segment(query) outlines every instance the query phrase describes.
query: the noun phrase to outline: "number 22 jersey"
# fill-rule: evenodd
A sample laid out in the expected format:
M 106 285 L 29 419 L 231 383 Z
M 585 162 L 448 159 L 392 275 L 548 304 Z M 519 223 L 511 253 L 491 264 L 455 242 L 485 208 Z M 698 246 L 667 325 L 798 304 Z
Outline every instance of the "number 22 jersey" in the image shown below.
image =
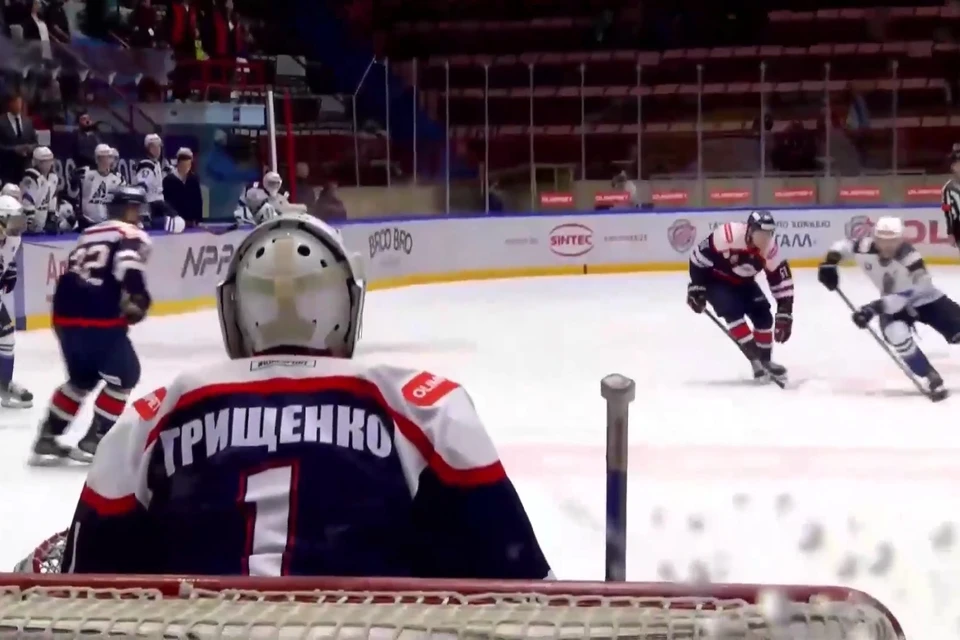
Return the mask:
M 53 300 L 53 327 L 124 328 L 128 323 L 121 313 L 121 300 L 123 295 L 138 295 L 149 301 L 145 278 L 145 267 L 150 254 L 151 243 L 146 233 L 134 225 L 117 220 L 110 220 L 90 227 L 82 232 L 68 258 L 67 270 L 58 279 Z

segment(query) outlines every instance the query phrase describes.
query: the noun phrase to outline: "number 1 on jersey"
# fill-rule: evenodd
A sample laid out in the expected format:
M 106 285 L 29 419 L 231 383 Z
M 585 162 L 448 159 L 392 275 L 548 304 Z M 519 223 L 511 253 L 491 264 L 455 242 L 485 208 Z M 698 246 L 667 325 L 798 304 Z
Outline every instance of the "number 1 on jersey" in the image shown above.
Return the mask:
M 246 505 L 246 555 L 243 561 L 245 575 L 280 576 L 285 574 L 287 569 L 287 554 L 293 541 L 293 533 L 295 529 L 295 512 L 298 471 L 297 464 L 268 468 L 246 476 L 241 481 L 240 497 Z

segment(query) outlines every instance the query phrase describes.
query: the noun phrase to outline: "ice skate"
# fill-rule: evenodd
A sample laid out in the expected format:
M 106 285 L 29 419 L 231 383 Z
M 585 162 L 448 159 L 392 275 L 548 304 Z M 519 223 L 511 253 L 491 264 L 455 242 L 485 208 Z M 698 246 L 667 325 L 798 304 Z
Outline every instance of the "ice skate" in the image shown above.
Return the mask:
M 33 394 L 23 387 L 15 382 L 11 382 L 4 387 L 0 387 L 0 406 L 7 408 L 22 409 L 31 408 L 33 405 Z
M 76 460 L 84 462 L 90 462 L 95 455 L 100 442 L 108 431 L 111 425 L 104 423 L 100 416 L 95 415 L 89 428 L 86 433 L 77 444 Z
M 944 384 L 942 377 L 935 370 L 931 370 L 930 374 L 927 376 L 928 388 L 928 395 L 932 401 L 937 402 L 946 399 L 949 394 L 948 390 L 943 386 Z
M 29 466 L 51 466 L 64 463 L 74 458 L 73 448 L 60 443 L 57 436 L 50 430 L 49 425 L 45 422 L 40 425 L 37 436 L 32 447 L 31 456 L 28 461 Z

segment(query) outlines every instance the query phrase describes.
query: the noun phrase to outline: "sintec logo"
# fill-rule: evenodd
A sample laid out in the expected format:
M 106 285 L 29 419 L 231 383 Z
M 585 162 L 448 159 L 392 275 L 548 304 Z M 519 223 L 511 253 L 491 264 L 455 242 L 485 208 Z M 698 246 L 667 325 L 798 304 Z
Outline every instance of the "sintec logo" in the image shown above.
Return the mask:
M 567 257 L 574 257 L 584 255 L 593 249 L 593 232 L 591 228 L 585 225 L 577 223 L 568 223 L 557 226 L 549 232 L 549 248 L 554 254 Z

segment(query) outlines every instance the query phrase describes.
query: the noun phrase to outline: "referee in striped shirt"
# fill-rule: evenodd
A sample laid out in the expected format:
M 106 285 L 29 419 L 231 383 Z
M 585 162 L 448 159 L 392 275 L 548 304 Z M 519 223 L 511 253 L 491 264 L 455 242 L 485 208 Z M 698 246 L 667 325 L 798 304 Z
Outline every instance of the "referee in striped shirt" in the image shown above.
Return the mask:
M 948 231 L 956 246 L 960 246 L 960 143 L 955 143 L 949 156 L 950 171 L 953 177 L 946 182 L 942 189 L 942 210 L 944 214 Z

